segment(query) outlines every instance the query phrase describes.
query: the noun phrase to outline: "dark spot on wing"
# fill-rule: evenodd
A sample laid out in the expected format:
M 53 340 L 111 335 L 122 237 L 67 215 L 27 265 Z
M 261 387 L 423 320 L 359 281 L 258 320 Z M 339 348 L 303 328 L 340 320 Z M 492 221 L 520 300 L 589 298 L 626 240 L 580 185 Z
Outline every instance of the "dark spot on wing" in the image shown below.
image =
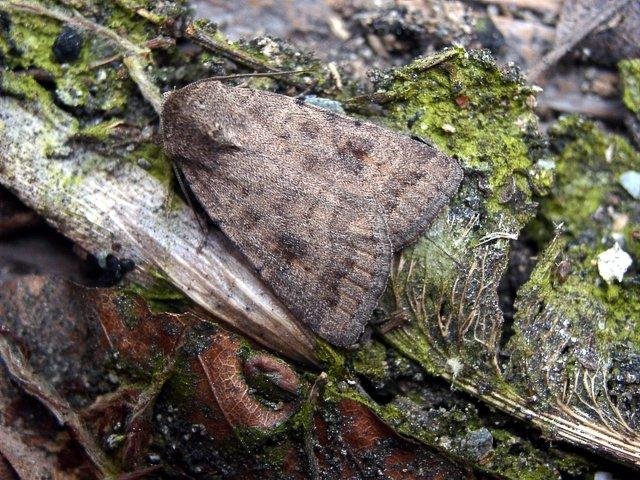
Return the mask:
M 307 252 L 308 248 L 307 244 L 304 240 L 289 232 L 284 232 L 277 235 L 280 247 L 286 259 L 290 261 L 304 256 Z
M 302 121 L 298 127 L 301 132 L 309 139 L 313 139 L 317 138 L 320 132 L 318 130 L 318 126 L 316 122 L 306 121 Z
M 351 274 L 355 266 L 355 260 L 352 258 L 345 258 L 342 263 L 331 265 L 324 269 L 320 277 L 328 279 L 327 280 L 326 284 L 332 286 L 326 290 L 327 294 L 324 299 L 331 307 L 335 307 L 344 295 L 340 291 L 340 286 L 343 285 L 343 279 Z
M 370 152 L 372 146 L 370 141 L 364 139 L 352 138 L 340 143 L 337 148 L 339 155 L 338 159 L 342 167 L 346 170 L 358 175 L 370 160 L 369 152 Z
M 246 229 L 250 229 L 255 227 L 258 223 L 261 217 L 261 216 L 258 212 L 253 206 L 250 205 L 244 208 L 243 215 L 244 225 Z
M 357 175 L 361 172 L 364 166 L 363 162 L 350 150 L 345 150 L 338 152 L 340 153 L 338 157 L 336 157 L 336 161 L 342 169 L 349 172 Z

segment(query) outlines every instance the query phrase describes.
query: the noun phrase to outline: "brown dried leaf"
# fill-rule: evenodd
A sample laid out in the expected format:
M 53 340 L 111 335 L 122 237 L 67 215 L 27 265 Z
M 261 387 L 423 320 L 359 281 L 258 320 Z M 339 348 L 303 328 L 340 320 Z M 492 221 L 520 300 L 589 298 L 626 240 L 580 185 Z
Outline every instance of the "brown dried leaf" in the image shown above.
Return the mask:
M 91 467 L 69 442 L 69 436 L 57 426 L 51 417 L 42 408 L 19 391 L 10 381 L 4 364 L 0 360 L 0 480 L 27 479 L 44 479 L 54 478 L 62 480 L 93 477 Z M 67 460 L 73 458 L 72 463 Z
M 220 331 L 215 334 L 210 347 L 199 355 L 198 359 L 208 381 L 208 385 L 228 423 L 233 429 L 238 427 L 268 429 L 275 427 L 288 418 L 295 408 L 295 404 L 291 403 L 283 405 L 276 409 L 270 409 L 261 404 L 250 392 L 246 381 L 243 376 L 243 362 L 240 356 L 241 342 L 224 331 Z M 298 388 L 299 382 L 294 372 L 284 362 L 276 363 L 268 360 L 256 361 L 254 356 L 251 368 L 258 368 L 266 363 L 272 366 L 278 365 L 278 383 L 292 385 L 295 392 Z M 285 382 L 280 381 L 283 377 L 289 380 Z M 265 355 L 258 358 L 270 358 Z
M 338 418 L 316 415 L 314 419 L 315 430 L 320 447 L 316 451 L 321 478 L 377 478 L 439 480 L 459 480 L 475 478 L 471 473 L 418 444 L 414 444 L 400 437 L 363 404 L 349 399 L 343 399 L 337 404 Z
M 115 470 L 102 448 L 113 435 L 124 439 L 116 446 L 119 462 L 129 470 L 146 467 L 146 454 L 158 432 L 153 418 L 158 396 L 168 380 L 175 384 L 174 377 L 189 378 L 191 395 L 183 400 L 182 421 L 203 426 L 215 446 L 227 441 L 237 442 L 235 435 L 238 428 L 257 428 L 265 431 L 282 423 L 295 411 L 297 403 L 291 394 L 297 395 L 300 383 L 296 373 L 285 363 L 268 354 L 255 351 L 236 336 L 191 314 L 151 314 L 142 298 L 115 290 L 87 288 L 68 282 L 45 277 L 27 276 L 3 284 L 0 294 L 0 314 L 3 335 L 0 339 L 0 355 L 11 372 L 12 378 L 27 392 L 36 398 L 70 430 L 85 452 L 104 474 Z M 261 375 L 289 397 L 285 401 L 269 403 L 258 397 L 244 379 Z M 168 389 L 169 400 L 177 393 Z
M 42 478 L 54 469 L 74 439 L 103 474 L 110 469 L 122 479 L 140 478 L 164 467 L 193 478 L 280 478 L 283 472 L 291 478 L 306 479 L 311 477 L 344 479 L 353 478 L 466 479 L 470 475 L 433 451 L 399 437 L 363 404 L 350 400 L 318 402 L 310 434 L 316 441 L 301 441 L 300 431 L 276 429 L 297 410 L 301 393 L 310 391 L 290 365 L 267 353 L 258 351 L 237 336 L 192 314 L 151 314 L 142 298 L 116 290 L 87 288 L 47 277 L 29 276 L 4 283 L 0 293 L 0 317 L 5 334 L 0 337 L 0 354 L 19 386 L 35 398 L 60 420 L 72 435 L 54 429 L 58 443 L 41 433 L 46 442 L 33 445 L 23 441 L 27 432 L 5 428 L 10 419 L 15 427 L 23 424 L 24 409 L 2 401 L 3 385 L 0 376 L 0 453 L 22 478 Z M 89 472 L 86 461 L 68 471 L 56 471 L 57 478 L 79 479 L 75 472 Z M 281 463 L 270 464 L 263 449 L 271 445 L 284 453 Z M 316 403 L 320 388 L 312 387 L 308 402 Z M 130 473 L 121 473 L 108 463 L 117 464 Z M 48 417 L 47 410 L 42 409 L 36 418 Z M 38 468 L 30 468 L 25 462 L 37 463 Z M 156 459 L 149 465 L 151 452 Z

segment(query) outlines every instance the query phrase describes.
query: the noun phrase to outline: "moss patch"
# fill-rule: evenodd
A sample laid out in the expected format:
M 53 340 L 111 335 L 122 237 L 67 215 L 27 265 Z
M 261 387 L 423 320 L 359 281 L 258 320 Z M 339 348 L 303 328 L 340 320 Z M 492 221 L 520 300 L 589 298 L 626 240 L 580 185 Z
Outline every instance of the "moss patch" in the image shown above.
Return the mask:
M 631 59 L 627 60 L 624 60 L 619 63 L 619 68 L 621 79 L 623 95 L 622 97 L 625 105 L 628 109 L 637 115 L 640 115 L 640 59 Z
M 388 109 L 385 119 L 397 128 L 409 129 L 411 133 L 425 138 L 459 160 L 464 167 L 465 176 L 457 196 L 416 244 L 402 252 L 381 307 L 388 312 L 396 310 L 409 312 L 410 320 L 407 325 L 391 331 L 386 337 L 401 351 L 417 361 L 431 373 L 449 377 L 463 375 L 473 369 L 486 369 L 486 362 L 494 363 L 502 326 L 502 314 L 498 306 L 496 288 L 506 264 L 510 239 L 516 238 L 524 224 L 533 217 L 532 187 L 537 179 L 531 174 L 534 162 L 541 156 L 535 116 L 532 112 L 535 90 L 523 84 L 517 72 L 501 70 L 487 53 L 453 48 L 381 76 L 377 95 Z
M 633 394 L 640 340 L 640 290 L 637 279 L 637 265 L 639 250 L 637 233 L 640 229 L 640 213 L 637 203 L 620 184 L 620 173 L 640 166 L 640 155 L 623 138 L 603 132 L 594 123 L 568 116 L 551 129 L 551 145 L 557 153 L 557 180 L 548 198 L 542 200 L 539 218 L 547 227 L 546 236 L 552 236 L 552 225 L 562 225 L 558 230 L 563 232 L 546 245 L 528 282 L 518 292 L 513 336 L 507 348 L 511 356 L 507 377 L 523 396 L 534 399 L 540 409 L 552 411 L 557 406 L 582 412 L 586 408 L 598 415 L 610 435 L 625 434 L 625 422 L 631 429 L 639 426 L 635 413 L 638 406 Z M 608 284 L 599 276 L 597 264 L 598 255 L 610 247 L 616 242 L 634 258 L 634 264 L 621 281 Z

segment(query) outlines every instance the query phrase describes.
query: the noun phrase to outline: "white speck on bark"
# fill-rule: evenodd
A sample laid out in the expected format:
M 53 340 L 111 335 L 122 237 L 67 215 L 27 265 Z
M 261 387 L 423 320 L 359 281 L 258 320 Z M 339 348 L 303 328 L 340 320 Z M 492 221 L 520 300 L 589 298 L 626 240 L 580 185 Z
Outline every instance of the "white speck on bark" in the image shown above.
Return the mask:
M 636 171 L 629 170 L 621 174 L 620 179 L 619 178 L 620 183 L 631 196 L 636 200 L 640 200 L 640 172 Z
M 625 273 L 632 263 L 632 259 L 630 255 L 622 249 L 618 243 L 616 242 L 613 247 L 599 254 L 597 260 L 598 271 L 601 277 L 609 284 L 615 280 L 621 282 Z

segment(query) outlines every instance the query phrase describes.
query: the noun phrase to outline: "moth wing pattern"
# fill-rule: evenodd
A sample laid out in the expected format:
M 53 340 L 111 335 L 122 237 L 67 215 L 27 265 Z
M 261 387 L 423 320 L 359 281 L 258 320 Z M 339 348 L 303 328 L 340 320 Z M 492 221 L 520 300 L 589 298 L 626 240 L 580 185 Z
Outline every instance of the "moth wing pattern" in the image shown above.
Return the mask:
M 239 248 L 292 313 L 324 338 L 337 345 L 346 346 L 357 341 L 389 274 L 391 253 L 416 240 L 457 189 L 462 177 L 462 170 L 456 161 L 430 146 L 376 125 L 307 105 L 293 98 L 273 93 L 223 85 L 217 81 L 203 80 L 170 94 L 163 107 L 162 128 L 165 150 L 176 162 L 207 212 Z M 305 254 L 291 255 L 297 244 L 305 246 Z M 345 297 L 334 304 L 330 297 L 334 292 Z M 314 205 L 310 212 L 301 207 Z M 354 273 L 342 272 L 349 267 Z
M 383 216 L 372 202 L 348 195 L 325 182 L 298 184 L 288 175 L 278 171 L 271 158 L 258 154 L 249 157 L 245 152 L 230 151 L 216 157 L 216 183 L 212 185 L 209 171 L 185 163 L 182 167 L 185 178 L 209 215 L 241 250 L 250 263 L 296 318 L 308 325 L 319 335 L 335 345 L 349 346 L 358 340 L 378 299 L 385 287 L 391 264 L 392 250 Z M 247 171 L 261 172 L 258 177 L 245 178 Z M 269 205 L 265 205 L 265 196 L 269 198 Z
M 457 190 L 462 178 L 462 170 L 457 161 L 431 146 L 374 124 L 331 112 L 327 110 L 306 104 L 294 98 L 269 92 L 237 87 L 227 87 L 219 82 L 205 80 L 188 86 L 178 92 L 182 100 L 209 112 L 211 121 L 215 116 L 222 130 L 217 135 L 236 142 L 240 148 L 259 148 L 266 145 L 271 155 L 298 159 L 310 173 L 330 179 L 345 190 L 375 198 L 385 213 L 390 237 L 395 250 L 414 242 Z

